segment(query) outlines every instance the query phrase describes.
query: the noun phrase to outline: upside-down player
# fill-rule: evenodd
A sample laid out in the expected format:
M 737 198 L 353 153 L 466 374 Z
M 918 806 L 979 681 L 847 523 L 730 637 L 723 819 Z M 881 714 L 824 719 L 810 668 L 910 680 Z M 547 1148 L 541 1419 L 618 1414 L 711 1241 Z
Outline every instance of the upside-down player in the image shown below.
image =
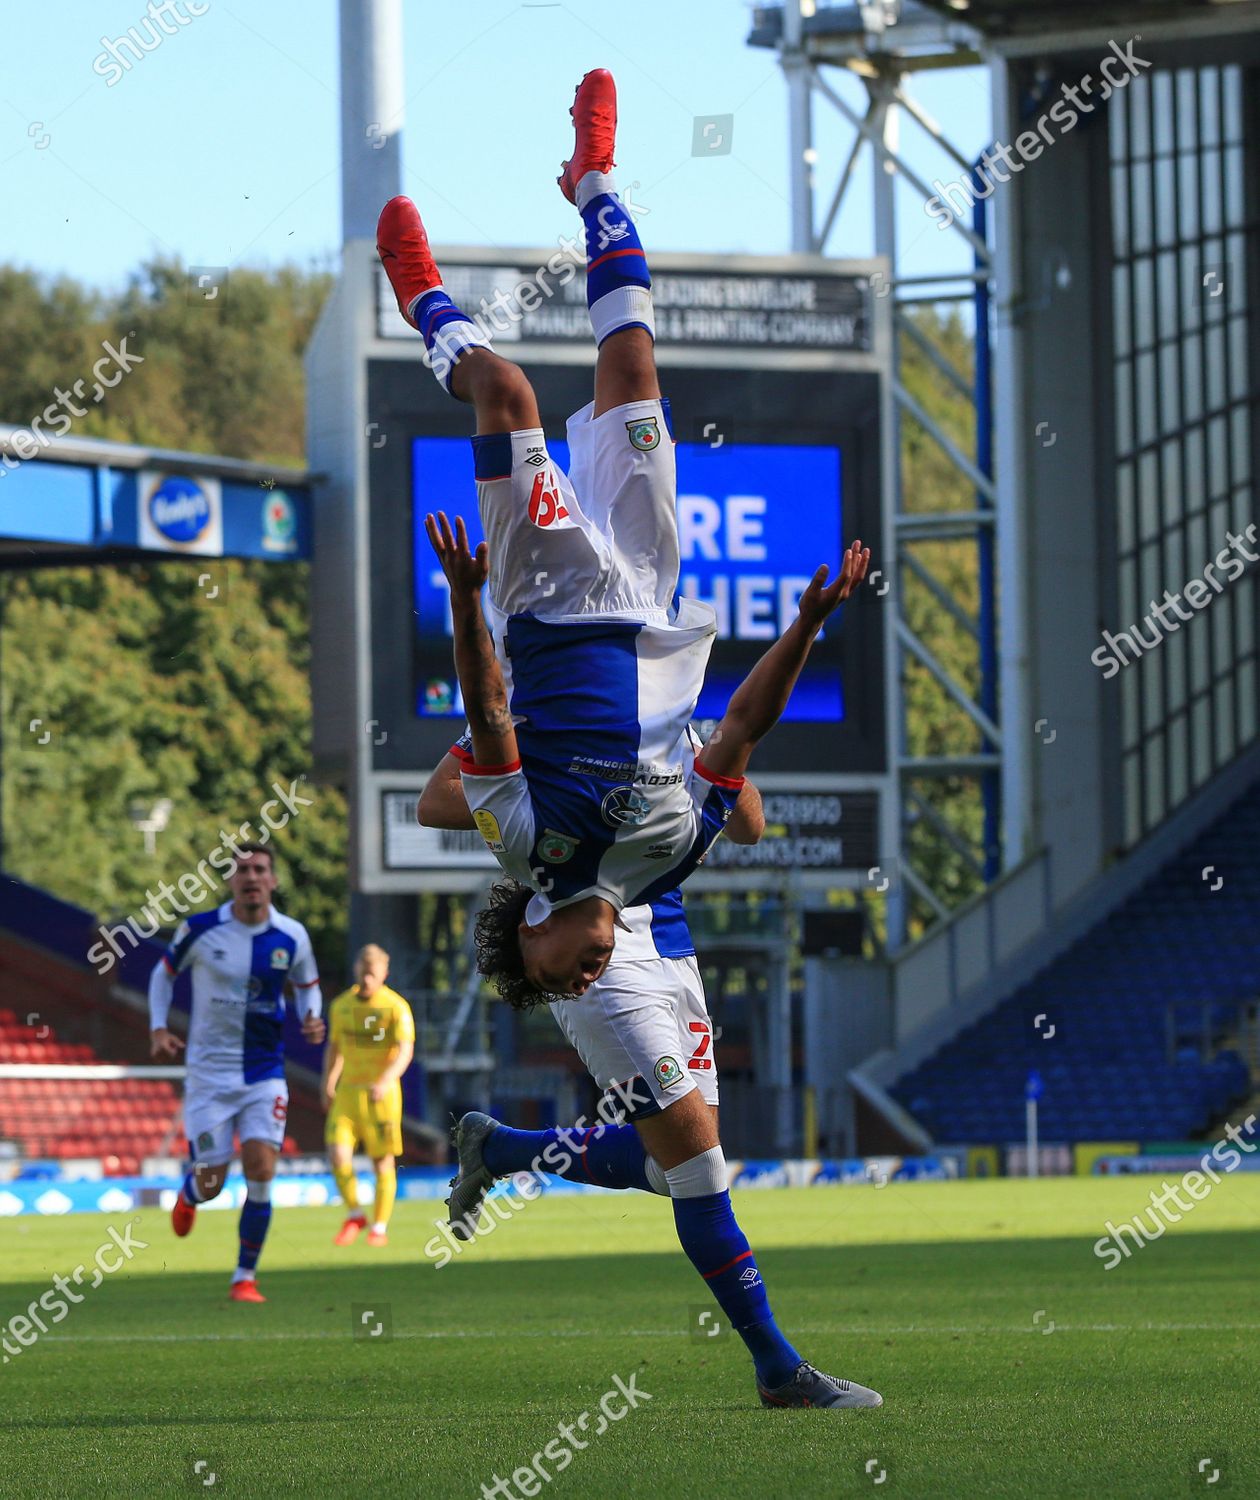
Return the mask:
M 402 1149 L 402 1078 L 413 1057 L 415 1033 L 413 1015 L 406 1000 L 386 984 L 390 956 L 376 944 L 362 948 L 355 964 L 356 984 L 336 997 L 329 1008 L 329 1037 L 324 1059 L 321 1093 L 328 1112 L 326 1129 L 332 1172 L 348 1212 L 334 1244 L 351 1245 L 368 1223 L 360 1208 L 352 1158 L 358 1140 L 373 1162 L 376 1182 L 372 1224 L 368 1238 L 369 1246 L 385 1246 L 396 1190 L 396 1159 Z
M 575 1179 L 669 1195 L 681 1246 L 750 1350 L 763 1405 L 836 1408 L 881 1405 L 878 1393 L 825 1374 L 806 1363 L 777 1327 L 752 1250 L 734 1218 L 717 1131 L 715 1071 L 703 1068 L 708 1015 L 676 883 L 687 871 L 672 845 L 642 851 L 672 876 L 618 904 L 616 947 L 605 933 L 575 953 L 536 940 L 557 900 L 543 904 L 529 887 L 500 884 L 478 922 L 479 965 L 514 1006 L 559 999 L 558 1018 L 599 1084 L 635 1101 L 630 1123 L 589 1130 L 571 1155 L 571 1131 L 514 1131 L 483 1114 L 466 1115 L 456 1130 L 460 1171 L 450 1201 L 452 1228 L 468 1238 L 494 1177 L 568 1156 Z M 560 184 L 584 215 L 591 258 L 587 291 L 599 349 L 594 406 L 569 423 L 582 506 L 604 524 L 582 523 L 593 583 L 605 583 L 599 564 L 610 555 L 630 570 L 629 649 L 610 632 L 581 674 L 540 647 L 538 625 L 496 607 L 493 575 L 490 608 L 499 672 L 513 684 L 502 713 L 476 720 L 477 692 L 469 693 L 471 749 L 459 746 L 425 790 L 419 817 L 434 826 L 466 827 L 473 817 L 487 842 L 503 843 L 500 811 L 476 792 L 480 779 L 512 776 L 511 755 L 487 756 L 486 732 L 520 723 L 522 744 L 549 712 L 573 738 L 572 763 L 535 756 L 537 780 L 567 789 L 602 780 L 617 814 L 645 812 L 636 785 L 663 773 L 643 755 L 641 684 L 650 671 L 634 654 L 634 610 L 658 620 L 642 593 L 645 583 L 667 601 L 676 582 L 676 533 L 671 553 L 672 471 L 652 357 L 650 281 L 637 234 L 611 183 L 616 98 L 609 74 L 595 71 L 582 81 L 573 107 L 578 142 Z M 521 560 L 533 566 L 542 555 L 516 511 L 531 493 L 496 481 L 486 461 L 492 453 L 513 478 L 519 459 L 541 470 L 548 463 L 531 393 L 520 372 L 481 349 L 440 290 L 419 222 L 405 219 L 394 202 L 382 217 L 380 249 L 405 314 L 433 345 L 444 326 L 467 352 L 456 356 L 449 390 L 477 406 L 476 454 L 486 535 L 516 527 Z M 750 745 L 773 721 L 824 615 L 861 580 L 868 556 L 855 548 L 828 600 L 816 580 L 812 615 L 790 628 L 777 679 L 732 700 L 724 742 L 685 752 L 721 790 L 727 816 L 749 798 L 741 775 Z M 538 824 L 534 846 L 541 876 L 580 863 L 598 883 L 612 836 Z M 631 727 L 619 737 L 582 720 L 582 696 L 620 698 Z M 751 842 L 760 833 L 759 805 L 743 810 Z M 402 275 L 398 240 L 405 240 L 417 279 Z M 480 617 L 463 599 L 464 627 L 475 636 Z M 555 523 L 555 505 L 527 519 Z M 629 870 L 618 895 L 637 887 Z M 459 572 L 473 559 L 464 546 Z
M 271 1218 L 271 1183 L 284 1137 L 288 1102 L 283 1053 L 284 987 L 293 984 L 305 1039 L 317 1044 L 324 1039 L 321 991 L 309 934 L 301 923 L 276 911 L 270 901 L 277 884 L 270 846 L 241 843 L 229 884 L 234 900 L 210 911 L 194 914 L 180 924 L 170 946 L 152 972 L 149 989 L 152 1056 L 174 1058 L 186 1045 L 167 1025 L 176 975 L 191 968 L 192 992 L 186 1059 L 184 1114 L 191 1164 L 171 1212 L 175 1235 L 186 1236 L 194 1226 L 197 1206 L 218 1196 L 234 1154 L 234 1134 L 239 1135 L 246 1194 L 239 1221 L 240 1252 L 229 1295 L 237 1302 L 265 1302 L 257 1287 L 256 1268 Z
M 464 767 L 465 793 L 488 845 L 507 874 L 534 893 L 516 926 L 506 931 L 505 962 L 521 965 L 539 993 L 579 994 L 602 970 L 613 950 L 619 910 L 675 888 L 703 857 L 731 813 L 751 750 L 779 719 L 823 623 L 864 574 L 870 554 L 854 543 L 831 584 L 822 566 L 802 595 L 793 621 L 732 696 L 718 730 L 697 756 L 687 734 L 717 627 L 713 606 L 678 596 L 680 555 L 673 444 L 655 367 L 650 277 L 634 226 L 614 193 L 610 171 L 616 107 L 610 74 L 589 73 L 574 102 L 579 145 L 560 182 L 585 216 L 589 257 L 587 291 L 597 346 L 593 402 L 568 421 L 572 474 L 566 475 L 548 454 L 535 394 L 522 369 L 489 350 L 486 338 L 446 294 L 415 204 L 402 197 L 387 203 L 378 225 L 378 250 L 404 316 L 423 335 L 434 372 L 448 393 L 475 406 L 474 469 L 485 542 L 471 552 L 462 520 L 427 517 L 426 529 L 450 586 L 455 662 L 472 735 L 472 760 Z M 507 636 L 503 670 L 488 631 L 480 594 L 488 577 L 488 612 L 495 637 Z

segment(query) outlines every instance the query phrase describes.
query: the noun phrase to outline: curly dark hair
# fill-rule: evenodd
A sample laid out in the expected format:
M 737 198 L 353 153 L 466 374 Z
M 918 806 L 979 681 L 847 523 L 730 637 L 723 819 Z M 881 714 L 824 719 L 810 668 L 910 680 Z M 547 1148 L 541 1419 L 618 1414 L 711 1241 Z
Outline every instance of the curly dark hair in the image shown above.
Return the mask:
M 477 914 L 474 926 L 477 971 L 488 979 L 500 998 L 515 1009 L 527 1011 L 554 998 L 531 981 L 526 974 L 517 930 L 534 891 L 511 878 L 494 883 L 490 891 L 487 906 Z

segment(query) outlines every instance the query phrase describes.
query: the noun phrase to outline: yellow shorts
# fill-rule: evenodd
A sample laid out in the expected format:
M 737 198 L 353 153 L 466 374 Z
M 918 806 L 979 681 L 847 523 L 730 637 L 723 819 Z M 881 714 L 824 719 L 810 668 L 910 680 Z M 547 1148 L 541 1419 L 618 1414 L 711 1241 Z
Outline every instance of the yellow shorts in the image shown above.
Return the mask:
M 400 1084 L 396 1082 L 379 1104 L 370 1098 L 370 1086 L 338 1087 L 326 1121 L 325 1139 L 329 1146 L 343 1146 L 352 1152 L 357 1142 L 361 1142 L 367 1155 L 375 1160 L 388 1155 L 398 1156 L 402 1150 L 402 1093 Z

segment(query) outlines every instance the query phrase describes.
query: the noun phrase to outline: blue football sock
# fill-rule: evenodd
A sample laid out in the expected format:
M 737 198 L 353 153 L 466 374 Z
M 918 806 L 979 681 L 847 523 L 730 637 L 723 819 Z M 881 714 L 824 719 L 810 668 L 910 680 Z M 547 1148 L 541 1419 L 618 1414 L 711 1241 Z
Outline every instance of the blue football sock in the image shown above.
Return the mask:
M 602 1125 L 589 1128 L 559 1127 L 538 1131 L 523 1131 L 500 1124 L 485 1140 L 482 1153 L 486 1166 L 498 1176 L 520 1170 L 546 1171 L 571 1181 L 621 1189 L 632 1188 L 653 1192 L 646 1170 L 647 1157 L 634 1125 Z
M 194 1206 L 204 1201 L 201 1191 L 194 1172 L 190 1170 L 185 1176 L 181 1189 L 185 1202 Z
M 788 1381 L 803 1359 L 777 1328 L 751 1248 L 736 1221 L 728 1191 L 710 1196 L 673 1198 L 676 1227 L 682 1247 L 751 1353 L 759 1382 L 768 1387 L 776 1387 Z
M 650 289 L 651 279 L 644 252 L 632 218 L 613 190 L 596 193 L 582 208 L 587 254 L 587 301 L 597 345 L 614 333 L 628 327 L 642 327 L 654 336 L 655 328 Z
M 449 394 L 451 377 L 459 355 L 473 348 L 489 347 L 489 340 L 453 301 L 442 286 L 427 291 L 416 298 L 410 309 L 413 322 L 421 333 L 436 377 Z
M 253 1273 L 257 1266 L 271 1219 L 270 1184 L 247 1183 L 247 1198 L 242 1207 L 239 1222 L 240 1251 L 237 1271 Z M 261 1196 L 265 1190 L 266 1197 Z

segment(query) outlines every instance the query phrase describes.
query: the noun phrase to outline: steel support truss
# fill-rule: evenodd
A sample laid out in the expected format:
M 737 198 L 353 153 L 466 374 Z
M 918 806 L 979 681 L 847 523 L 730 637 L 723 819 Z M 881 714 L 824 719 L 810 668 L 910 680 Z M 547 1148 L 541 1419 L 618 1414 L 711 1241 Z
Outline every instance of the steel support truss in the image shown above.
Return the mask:
M 974 166 L 908 91 L 910 76 L 923 69 L 978 64 L 977 33 L 911 2 L 819 7 L 814 0 L 784 0 L 783 5 L 755 9 L 750 43 L 776 49 L 788 90 L 792 250 L 824 256 L 864 152 L 872 155 L 874 249 L 892 268 L 889 281 L 874 287 L 875 295 L 893 297 L 894 341 L 886 502 L 893 516 L 893 585 L 884 601 L 896 612 L 887 690 L 896 706 L 895 756 L 900 792 L 900 889 L 889 892 L 888 942 L 895 949 L 905 940 L 911 897 L 938 918 L 948 916 L 949 900 L 910 861 L 907 835 L 914 822 L 925 821 L 979 882 L 987 882 L 1023 856 L 1023 829 L 1009 815 L 1003 824 L 1003 793 L 1011 751 L 999 712 L 997 533 L 998 495 L 994 478 L 989 349 L 993 262 L 983 199 L 976 202 L 973 222 L 955 220 L 947 233 L 967 246 L 972 269 L 911 276 L 900 274 L 895 195 L 899 178 L 927 203 L 935 194 L 899 149 L 902 121 L 928 136 L 968 182 Z M 935 443 L 975 496 L 974 507 L 948 512 L 908 508 L 901 488 L 906 423 Z M 960 710 L 958 742 L 937 754 L 912 756 L 907 750 L 905 672 L 912 661 L 927 672 L 938 693 Z M 902 383 L 899 354 L 905 344 L 912 344 L 960 400 L 975 407 L 976 452 L 966 453 Z M 974 646 L 978 694 L 948 669 L 912 626 L 903 604 L 910 579 L 927 592 Z M 975 373 L 959 371 L 910 315 L 919 304 L 972 303 L 976 322 Z M 963 836 L 922 793 L 924 781 L 949 777 L 977 780 L 983 792 L 984 832 L 978 843 Z M 974 615 L 942 582 L 931 564 L 934 546 L 961 538 L 975 544 L 980 607 Z M 830 192 L 820 192 L 814 121 L 816 104 L 837 111 L 853 134 Z M 863 83 L 866 109 L 855 108 L 836 87 L 842 68 Z

